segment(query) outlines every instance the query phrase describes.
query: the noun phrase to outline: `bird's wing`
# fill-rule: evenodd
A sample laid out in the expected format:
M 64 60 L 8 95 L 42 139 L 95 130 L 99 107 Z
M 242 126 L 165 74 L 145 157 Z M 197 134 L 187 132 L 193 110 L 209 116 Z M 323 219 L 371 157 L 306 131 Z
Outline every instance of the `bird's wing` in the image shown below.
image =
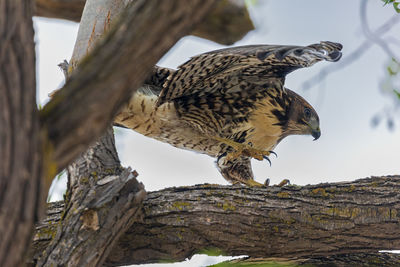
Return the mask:
M 180 66 L 176 72 L 169 76 L 164 85 L 157 103 L 158 106 L 165 102 L 184 96 L 196 94 L 206 94 L 218 91 L 223 94 L 232 91 L 237 91 L 244 88 L 246 82 L 249 82 L 261 85 L 270 83 L 272 81 L 280 83 L 280 88 L 283 88 L 284 79 L 287 74 L 299 68 L 308 67 L 322 60 L 333 61 L 340 60 L 342 44 L 325 41 L 318 44 L 314 44 L 307 46 L 254 45 L 229 48 L 213 51 L 196 56 Z

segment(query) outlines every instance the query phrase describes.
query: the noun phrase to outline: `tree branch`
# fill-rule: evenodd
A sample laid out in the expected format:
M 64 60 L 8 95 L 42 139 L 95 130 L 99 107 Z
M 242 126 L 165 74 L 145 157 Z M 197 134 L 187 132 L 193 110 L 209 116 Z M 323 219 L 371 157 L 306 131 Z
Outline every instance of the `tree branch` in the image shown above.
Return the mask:
M 251 19 L 243 1 L 227 0 L 220 0 L 214 8 L 208 13 L 203 22 L 198 24 L 194 29 L 191 34 L 226 45 L 230 45 L 239 40 L 247 33 L 254 29 Z M 82 13 L 86 0 L 36 0 L 36 15 L 38 16 L 63 19 L 79 22 L 81 18 Z M 186 0 L 181 1 L 181 5 L 185 5 Z
M 396 267 L 400 266 L 400 255 L 392 253 L 385 253 L 378 252 L 374 253 L 364 253 L 342 254 L 323 256 L 310 256 L 309 258 L 291 259 L 263 258 L 242 258 L 234 260 L 222 262 L 211 267 L 245 267 L 249 266 L 258 267 L 297 267 L 301 266 L 314 267 L 342 267 L 357 266 L 380 267 L 384 266 L 387 267 Z
M 363 0 L 360 4 L 360 18 L 364 35 L 366 39 L 373 43 L 377 45 L 386 53 L 389 58 L 395 57 L 396 55 L 390 48 L 386 42 L 387 41 L 377 34 L 373 32 L 372 31 L 369 25 L 367 17 L 367 0 Z
M 244 1 L 228 0 L 220 0 L 204 19 L 204 21 L 198 24 L 191 33 L 193 35 L 219 43 L 225 45 L 231 45 L 237 41 L 241 40 L 248 32 L 254 29 L 254 27 Z
M 56 92 L 52 99 L 41 111 L 41 120 L 43 128 L 46 129 L 52 149 L 51 154 L 51 161 L 57 171 L 62 169 L 88 147 L 90 143 L 102 134 L 122 105 L 128 100 L 130 95 L 142 84 L 153 66 L 159 59 L 179 38 L 183 36 L 204 16 L 215 0 L 193 0 L 190 5 L 181 5 L 179 0 L 170 1 L 140 0 L 128 7 L 114 27 L 109 30 L 107 35 L 93 51 L 83 60 L 62 89 Z M 98 27 L 108 27 L 109 21 L 99 22 Z
M 70 20 L 77 22 L 79 22 L 81 18 L 82 13 L 86 0 L 35 0 L 36 9 L 35 10 L 35 15 L 38 16 L 53 18 L 61 19 Z
M 57 211 L 62 211 L 61 223 L 56 225 L 46 219 L 38 228 L 40 229 L 35 238 L 50 238 L 51 242 L 47 247 L 38 252 L 34 260 L 35 266 L 101 266 L 116 241 L 132 224 L 141 214 L 141 203 L 145 196 L 144 186 L 136 181 L 137 172 L 127 169 L 123 169 L 120 165 L 114 143 L 114 138 L 111 127 L 104 136 L 91 148 L 68 167 L 69 175 L 69 185 L 66 198 L 66 206 L 62 208 L 57 207 Z M 45 226 L 49 224 L 55 227 L 50 231 Z M 51 213 L 52 218 L 56 213 Z
M 248 255 L 252 257 L 266 257 L 289 258 L 303 261 L 308 258 L 318 258 L 332 261 L 334 255 L 344 254 L 353 255 L 360 253 L 375 253 L 379 250 L 400 249 L 400 201 L 398 197 L 400 186 L 400 176 L 386 176 L 358 180 L 354 182 L 348 182 L 314 185 L 259 188 L 236 186 L 202 185 L 166 189 L 155 192 L 149 192 L 143 204 L 144 217 L 143 222 L 133 224 L 121 237 L 110 253 L 106 261 L 107 265 L 135 264 L 165 261 L 181 261 L 197 253 L 217 252 L 227 255 Z M 35 235 L 34 253 L 46 246 L 48 239 L 41 237 L 41 232 L 52 232 L 51 226 L 56 224 L 60 217 L 58 203 L 50 206 L 48 212 L 51 216 L 46 224 Z M 396 255 L 392 260 L 400 261 Z
M 38 113 L 36 105 L 35 54 L 34 47 L 32 17 L 33 7 L 31 1 L 1 0 L 0 5 L 0 132 L 0 266 L 21 266 L 23 262 L 23 257 L 26 253 L 30 244 L 33 228 L 39 219 L 45 198 L 45 192 L 42 187 L 41 179 L 43 159 L 41 153 L 42 147 Z
M 353 63 L 358 59 L 373 46 L 374 42 L 370 42 L 372 41 L 368 39 L 362 42 L 355 50 L 350 53 L 339 62 L 337 64 L 333 64 L 322 68 L 319 72 L 306 81 L 302 83 L 303 90 L 308 90 L 313 87 L 323 82 L 328 76 L 337 71 L 342 70 Z M 400 16 L 394 15 L 383 24 L 377 29 L 371 33 L 375 38 L 379 38 L 393 28 L 396 24 L 400 22 Z

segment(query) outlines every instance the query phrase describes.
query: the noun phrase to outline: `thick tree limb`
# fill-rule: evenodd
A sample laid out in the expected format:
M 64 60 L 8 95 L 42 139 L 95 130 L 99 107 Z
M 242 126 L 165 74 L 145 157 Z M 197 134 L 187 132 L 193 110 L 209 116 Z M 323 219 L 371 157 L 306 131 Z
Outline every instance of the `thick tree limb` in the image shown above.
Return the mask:
M 52 156 L 52 161 L 58 171 L 62 169 L 86 148 L 91 142 L 102 134 L 124 102 L 128 100 L 131 93 L 139 87 L 150 72 L 152 67 L 159 59 L 178 39 L 186 34 L 206 13 L 216 0 L 193 0 L 190 5 L 181 5 L 179 0 L 169 1 L 145 0 L 139 0 L 134 4 L 129 6 L 115 26 L 110 29 L 105 39 L 80 64 L 77 70 L 71 77 L 63 88 L 54 95 L 52 100 L 41 111 L 42 126 L 47 130 L 49 140 L 53 147 Z M 102 27 L 108 27 L 107 21 L 100 22 Z
M 39 231 L 33 239 L 48 238 L 52 239 L 50 245 L 38 252 L 34 259 L 35 266 L 101 266 L 116 241 L 141 214 L 141 203 L 145 196 L 144 186 L 136 181 L 137 173 L 121 167 L 118 159 L 111 128 L 100 140 L 69 167 L 69 185 L 65 207 L 57 210 L 62 212 L 62 222 L 56 225 L 46 220 L 39 226 Z M 50 231 L 45 227 L 49 223 L 55 227 Z
M 209 12 L 204 21 L 194 28 L 191 34 L 220 43 L 226 45 L 230 45 L 239 40 L 248 32 L 254 28 L 246 7 L 245 6 L 244 1 L 230 0 L 220 0 L 216 6 Z M 36 15 L 38 16 L 63 19 L 79 22 L 81 18 L 82 13 L 86 0 L 36 0 Z M 181 5 L 184 5 L 188 2 L 185 0 L 181 0 Z
M 244 1 L 230 0 L 220 0 L 216 6 L 208 13 L 203 22 L 198 24 L 190 34 L 203 38 L 225 45 L 231 45 L 237 41 L 241 40 L 248 32 L 254 29 L 254 27 Z
M 398 197 L 400 186 L 400 176 L 389 176 L 364 179 L 352 182 L 299 186 L 256 188 L 237 186 L 200 185 L 167 189 L 149 193 L 143 204 L 144 217 L 143 222 L 133 224 L 113 248 L 106 261 L 107 265 L 135 264 L 165 261 L 181 261 L 197 253 L 206 253 L 211 250 L 228 255 L 248 255 L 252 257 L 264 257 L 289 258 L 303 261 L 308 258 L 319 258 L 320 262 L 334 260 L 334 255 L 347 254 L 356 258 L 358 253 L 375 253 L 379 250 L 400 249 L 400 201 Z M 60 216 L 50 205 L 48 212 L 52 217 L 46 227 L 41 229 L 42 232 L 52 232 L 51 225 L 56 224 Z M 34 247 L 35 251 L 46 246 L 47 241 L 37 233 Z M 385 260 L 398 262 L 399 258 L 395 256 Z
M 257 267 L 297 267 L 301 266 L 312 267 L 347 267 L 351 266 L 386 267 L 396 267 L 400 266 L 400 255 L 391 253 L 383 253 L 378 252 L 374 253 L 341 254 L 326 256 L 312 256 L 306 259 L 295 259 L 259 258 L 242 258 L 230 261 L 226 261 L 209 267 L 250 267 L 248 266 Z
M 0 0 L 0 138 L 0 266 L 21 266 L 23 259 L 22 255 L 25 255 L 29 246 L 34 225 L 37 221 L 41 212 L 40 203 L 44 203 L 45 194 L 41 187 L 42 158 L 40 153 L 42 147 L 39 130 L 39 118 L 36 103 L 35 55 L 33 38 L 32 11 L 32 2 L 28 1 Z

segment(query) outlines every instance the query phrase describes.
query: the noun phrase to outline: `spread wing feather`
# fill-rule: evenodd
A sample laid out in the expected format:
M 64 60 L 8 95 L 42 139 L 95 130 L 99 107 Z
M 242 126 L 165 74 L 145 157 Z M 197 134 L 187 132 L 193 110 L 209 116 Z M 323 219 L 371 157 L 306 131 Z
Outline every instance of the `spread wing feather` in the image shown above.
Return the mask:
M 326 41 L 318 44 L 314 44 L 306 46 L 252 45 L 222 49 L 213 51 L 196 56 L 180 66 L 177 71 L 171 74 L 165 82 L 159 98 L 157 102 L 158 106 L 164 103 L 184 96 L 195 95 L 199 96 L 217 92 L 221 94 L 239 91 L 245 89 L 249 83 L 261 85 L 274 83 L 283 91 L 284 78 L 287 74 L 299 68 L 308 67 L 322 60 L 333 61 L 339 60 L 341 56 L 341 44 Z

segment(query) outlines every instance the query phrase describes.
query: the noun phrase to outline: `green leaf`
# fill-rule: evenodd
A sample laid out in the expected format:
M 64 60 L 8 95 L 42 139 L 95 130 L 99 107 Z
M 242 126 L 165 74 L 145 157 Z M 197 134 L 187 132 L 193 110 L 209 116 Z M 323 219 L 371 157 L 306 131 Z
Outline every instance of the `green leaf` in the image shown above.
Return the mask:
M 395 1 L 396 0 L 382 0 L 384 3 L 384 5 L 390 4 L 391 3 Z
M 398 2 L 394 3 L 393 2 L 393 6 L 396 12 L 399 13 L 400 13 L 400 3 Z
M 258 4 L 258 0 L 245 0 L 245 3 L 246 7 L 252 7 L 257 5 Z
M 60 180 L 65 173 L 67 171 L 65 169 L 61 171 L 56 177 L 57 180 Z
M 392 62 L 390 62 L 388 68 L 387 66 L 387 70 L 390 76 L 392 76 L 397 75 L 400 71 L 400 65 L 395 58 L 392 58 Z
M 393 92 L 395 93 L 399 100 L 400 100 L 400 92 L 394 89 Z
M 396 71 L 395 73 L 389 65 L 387 68 L 387 70 L 390 76 L 393 76 L 397 74 Z

